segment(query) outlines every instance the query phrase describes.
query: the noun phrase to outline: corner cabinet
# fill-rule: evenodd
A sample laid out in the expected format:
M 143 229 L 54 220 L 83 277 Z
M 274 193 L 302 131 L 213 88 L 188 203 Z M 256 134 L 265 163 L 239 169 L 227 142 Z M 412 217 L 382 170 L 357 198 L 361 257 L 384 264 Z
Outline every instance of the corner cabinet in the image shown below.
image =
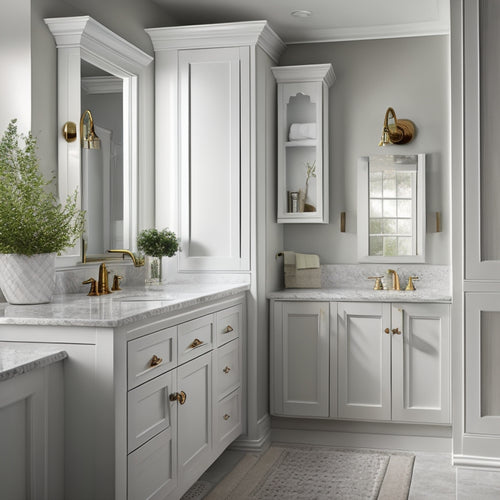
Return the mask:
M 262 89 L 267 89 L 271 78 L 270 68 L 278 59 L 285 46 L 265 21 L 147 29 L 155 50 L 156 105 L 156 221 L 159 226 L 177 228 L 182 244 L 182 251 L 178 257 L 178 271 L 250 271 L 252 207 L 260 205 L 251 197 L 264 195 L 255 192 L 256 161 L 269 162 L 270 135 L 265 136 L 268 107 L 274 106 Z
M 277 219 L 278 223 L 328 223 L 329 218 L 328 175 L 329 166 L 328 157 L 329 142 L 328 131 L 328 98 L 329 88 L 335 80 L 335 75 L 331 64 L 275 67 L 272 70 L 278 85 L 278 131 L 277 135 L 278 147 L 278 178 Z
M 277 416 L 336 418 L 346 420 L 358 420 L 432 424 L 451 424 L 450 400 L 450 349 L 449 304 L 412 303 L 396 304 L 385 303 L 272 301 L 271 413 Z

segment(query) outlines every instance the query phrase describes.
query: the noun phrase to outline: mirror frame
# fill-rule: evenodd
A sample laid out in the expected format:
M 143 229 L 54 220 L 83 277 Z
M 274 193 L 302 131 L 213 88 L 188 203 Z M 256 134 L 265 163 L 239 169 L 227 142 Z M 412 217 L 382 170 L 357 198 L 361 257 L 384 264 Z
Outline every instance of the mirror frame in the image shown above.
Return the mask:
M 416 156 L 417 160 L 417 173 L 416 226 L 416 255 L 406 256 L 394 256 L 390 257 L 382 256 L 369 256 L 369 160 L 370 156 L 363 156 L 358 159 L 357 218 L 358 258 L 358 262 L 363 263 L 425 263 L 426 208 L 426 200 L 425 193 L 426 189 L 425 180 L 425 154 L 410 154 L 406 155 L 372 155 L 375 156 Z
M 123 145 L 124 173 L 128 169 L 128 175 L 124 175 L 124 248 L 133 249 L 138 226 L 138 160 L 139 98 L 138 81 L 153 58 L 96 21 L 89 16 L 60 18 L 46 18 L 45 22 L 55 39 L 57 48 L 58 73 L 57 77 L 58 127 L 58 195 L 60 200 L 65 200 L 68 194 L 73 193 L 77 188 L 81 194 L 81 153 L 79 131 L 75 142 L 66 142 L 62 134 L 63 125 L 69 120 L 79 124 L 81 113 L 81 59 L 123 80 Z M 57 258 L 57 267 L 63 267 L 82 263 L 82 240 Z M 79 201 L 81 207 L 81 195 Z

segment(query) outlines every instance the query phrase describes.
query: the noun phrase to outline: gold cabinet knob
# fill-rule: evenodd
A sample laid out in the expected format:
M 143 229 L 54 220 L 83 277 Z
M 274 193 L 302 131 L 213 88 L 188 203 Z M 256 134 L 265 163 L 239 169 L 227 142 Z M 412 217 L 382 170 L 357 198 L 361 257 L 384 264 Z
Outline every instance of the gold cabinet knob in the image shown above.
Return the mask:
M 222 371 L 226 374 L 228 374 L 231 369 L 229 366 L 226 366 Z
M 390 329 L 389 328 L 385 328 L 384 332 L 387 334 L 391 333 L 390 332 Z
M 230 416 L 229 414 L 225 414 L 223 417 L 223 419 L 227 421 L 230 417 Z
M 227 325 L 223 331 L 223 333 L 229 333 L 233 331 L 234 329 L 230 326 L 232 325 Z
M 150 367 L 154 367 L 157 366 L 162 363 L 163 359 L 155 355 L 154 354 L 150 362 Z
M 396 334 L 400 335 L 401 333 L 401 331 L 397 328 L 393 329 L 392 328 L 392 333 L 393 335 Z
M 205 343 L 197 338 L 195 338 L 189 346 L 190 349 L 195 348 Z
M 179 402 L 180 405 L 182 405 L 186 402 L 187 396 L 185 392 L 184 391 L 180 391 L 180 393 L 178 392 L 170 394 L 169 398 L 171 402 L 175 401 Z

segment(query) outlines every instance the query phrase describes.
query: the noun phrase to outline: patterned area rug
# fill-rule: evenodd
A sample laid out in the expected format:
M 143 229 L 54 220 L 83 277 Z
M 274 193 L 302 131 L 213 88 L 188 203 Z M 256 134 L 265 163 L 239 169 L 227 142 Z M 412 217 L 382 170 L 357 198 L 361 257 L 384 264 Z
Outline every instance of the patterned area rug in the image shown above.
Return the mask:
M 410 454 L 367 450 L 350 450 L 322 447 L 273 446 L 262 456 L 247 454 L 225 478 L 206 496 L 200 497 L 209 500 L 274 500 L 278 499 L 295 500 L 324 500 L 328 499 L 359 500 L 377 499 L 382 500 L 407 500 L 413 467 L 414 456 Z

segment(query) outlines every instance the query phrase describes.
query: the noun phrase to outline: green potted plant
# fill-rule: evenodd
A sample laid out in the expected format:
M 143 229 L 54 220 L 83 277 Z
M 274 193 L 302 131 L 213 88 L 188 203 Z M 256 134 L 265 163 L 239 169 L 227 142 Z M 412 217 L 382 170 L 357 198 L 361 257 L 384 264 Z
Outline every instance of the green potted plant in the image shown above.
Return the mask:
M 160 230 L 154 229 L 147 229 L 140 232 L 137 239 L 137 248 L 146 255 L 146 283 L 153 284 L 160 284 L 162 281 L 162 257 L 173 257 L 180 249 L 180 242 L 175 233 L 167 229 Z
M 0 142 L 0 287 L 7 301 L 13 304 L 29 304 L 50 302 L 55 288 L 55 256 L 68 247 L 74 246 L 83 233 L 85 221 L 85 212 L 80 210 L 77 203 L 77 192 L 69 196 L 63 206 L 59 201 L 53 191 L 54 178 L 46 180 L 40 170 L 36 150 L 36 140 L 31 133 L 26 134 L 18 133 L 15 118 L 9 124 Z

